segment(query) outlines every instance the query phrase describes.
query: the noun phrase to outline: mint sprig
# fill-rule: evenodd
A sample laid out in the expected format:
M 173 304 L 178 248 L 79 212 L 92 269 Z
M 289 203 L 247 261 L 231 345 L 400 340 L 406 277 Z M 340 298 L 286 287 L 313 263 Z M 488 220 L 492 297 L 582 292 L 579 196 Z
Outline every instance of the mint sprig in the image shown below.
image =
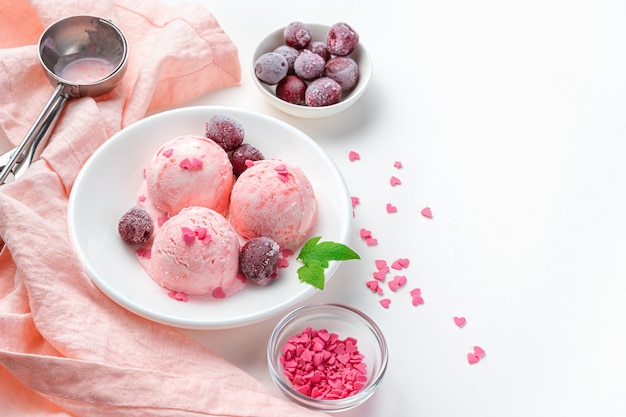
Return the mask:
M 310 239 L 305 243 L 297 257 L 298 260 L 302 261 L 304 265 L 300 267 L 297 271 L 299 279 L 321 290 L 324 289 L 325 280 L 324 271 L 329 265 L 329 260 L 340 261 L 355 259 L 360 259 L 359 255 L 347 246 L 343 244 L 329 241 L 319 242 L 322 236 L 318 236 Z

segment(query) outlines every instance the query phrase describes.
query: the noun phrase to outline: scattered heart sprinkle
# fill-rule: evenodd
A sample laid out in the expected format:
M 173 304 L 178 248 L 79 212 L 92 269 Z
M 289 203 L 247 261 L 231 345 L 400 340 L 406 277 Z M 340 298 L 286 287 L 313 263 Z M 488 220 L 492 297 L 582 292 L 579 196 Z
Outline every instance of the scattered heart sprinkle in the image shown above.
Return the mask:
M 394 163 L 394 167 L 398 169 L 402 168 L 403 166 L 402 167 L 402 162 L 400 161 L 395 161 Z
M 387 213 L 396 213 L 397 211 L 397 207 L 391 204 L 392 203 L 387 203 L 386 208 Z
M 396 186 L 401 184 L 401 183 L 400 179 L 394 176 L 393 175 L 390 179 L 390 182 L 391 186 Z
M 431 218 L 433 217 L 432 212 L 430 207 L 426 207 L 421 210 L 421 215 L 427 218 Z
M 360 156 L 357 152 L 353 151 L 350 151 L 348 157 L 350 161 L 353 161 L 360 160 Z
M 390 299 L 386 298 L 384 299 L 382 299 L 378 302 L 386 309 L 388 309 L 390 307 L 391 301 Z
M 464 317 L 456 317 L 456 315 L 453 319 L 457 327 L 462 328 L 466 323 L 466 318 Z

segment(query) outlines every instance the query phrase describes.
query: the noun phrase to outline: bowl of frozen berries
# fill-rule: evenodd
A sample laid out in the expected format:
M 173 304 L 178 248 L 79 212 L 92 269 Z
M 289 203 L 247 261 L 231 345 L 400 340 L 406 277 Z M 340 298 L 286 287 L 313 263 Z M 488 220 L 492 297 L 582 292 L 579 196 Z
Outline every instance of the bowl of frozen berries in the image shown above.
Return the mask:
M 291 115 L 306 118 L 316 118 L 332 116 L 352 106 L 364 93 L 372 75 L 372 64 L 368 54 L 359 38 L 358 32 L 346 22 L 339 22 L 330 26 L 294 21 L 270 34 L 261 41 L 254 52 L 251 67 L 253 80 L 261 93 L 277 108 Z

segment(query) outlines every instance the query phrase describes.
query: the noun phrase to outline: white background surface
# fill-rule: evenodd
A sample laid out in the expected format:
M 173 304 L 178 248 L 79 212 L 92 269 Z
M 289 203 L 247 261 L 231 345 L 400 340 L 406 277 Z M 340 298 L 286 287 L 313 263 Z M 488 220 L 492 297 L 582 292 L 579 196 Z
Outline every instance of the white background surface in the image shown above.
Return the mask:
M 351 245 L 364 259 L 343 264 L 324 292 L 310 301 L 328 300 L 352 305 L 372 316 L 386 334 L 391 352 L 388 372 L 377 394 L 366 405 L 341 415 L 370 417 L 391 416 L 626 416 L 626 23 L 626 1 L 538 1 L 460 0 L 426 1 L 316 0 L 312 2 L 198 0 L 211 11 L 238 47 L 244 75 L 242 86 L 216 91 L 188 104 L 236 106 L 281 118 L 309 135 L 321 144 L 341 169 L 353 196 L 359 197 Z M 282 114 L 265 102 L 253 85 L 249 67 L 254 45 L 268 33 L 295 20 L 330 24 L 345 20 L 358 31 L 374 62 L 374 81 L 359 103 L 338 117 L 307 121 Z M 265 363 L 265 343 L 277 318 L 251 327 L 219 331 L 183 331 L 271 386 Z M 409 257 L 408 285 L 394 294 L 385 287 L 392 304 L 385 310 L 364 284 L 373 277 L 375 259 L 393 260 Z M 478 364 L 468 365 L 466 356 L 478 344 L 488 353 Z M 368 248 L 357 234 L 361 227 L 370 229 L 380 244 Z M 420 287 L 426 304 L 413 308 L 408 291 Z M 460 330 L 453 324 L 453 316 L 465 316 L 468 324 Z M 418 212 L 429 205 L 435 217 L 426 220 Z M 399 187 L 388 185 L 391 174 L 403 180 Z M 386 202 L 398 206 L 398 213 L 386 214 Z M 362 155 L 360 161 L 348 161 L 351 149 Z M 392 165 L 398 159 L 404 166 L 399 171 Z

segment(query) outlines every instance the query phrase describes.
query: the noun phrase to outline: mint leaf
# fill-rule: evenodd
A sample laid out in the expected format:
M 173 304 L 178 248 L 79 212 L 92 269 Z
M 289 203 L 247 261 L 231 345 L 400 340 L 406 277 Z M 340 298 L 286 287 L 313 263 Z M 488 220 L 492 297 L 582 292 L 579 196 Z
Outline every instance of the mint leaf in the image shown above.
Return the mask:
M 343 244 L 329 241 L 319 243 L 321 237 L 315 237 L 310 239 L 305 243 L 298 256 L 297 259 L 302 261 L 304 265 L 297 270 L 298 276 L 301 281 L 308 283 L 319 289 L 324 289 L 324 269 L 328 268 L 330 260 L 341 261 L 355 259 L 360 259 L 359 255 L 347 246 Z

